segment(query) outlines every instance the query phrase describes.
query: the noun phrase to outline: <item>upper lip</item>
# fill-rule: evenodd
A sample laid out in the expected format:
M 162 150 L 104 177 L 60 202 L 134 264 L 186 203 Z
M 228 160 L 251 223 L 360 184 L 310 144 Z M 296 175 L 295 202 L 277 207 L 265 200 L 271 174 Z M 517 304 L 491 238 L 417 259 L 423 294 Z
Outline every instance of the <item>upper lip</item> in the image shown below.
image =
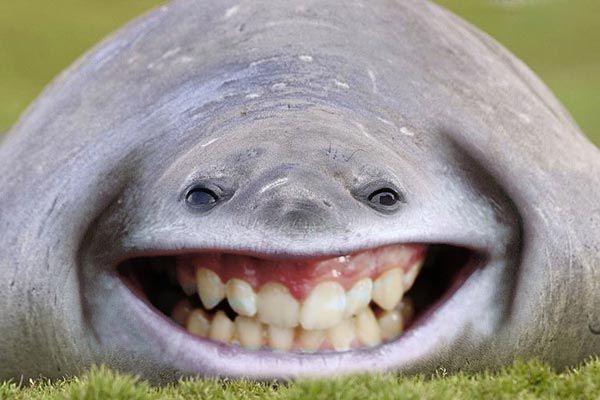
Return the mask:
M 119 250 L 112 252 L 101 258 L 104 265 L 113 269 L 119 264 L 129 259 L 140 257 L 165 256 L 172 256 L 199 253 L 213 252 L 252 256 L 257 258 L 274 259 L 296 259 L 300 260 L 307 259 L 330 258 L 358 253 L 367 250 L 399 243 L 421 243 L 430 244 L 441 243 L 467 249 L 485 258 L 490 257 L 492 252 L 488 249 L 487 244 L 468 242 L 460 240 L 452 240 L 430 241 L 417 238 L 413 240 L 385 240 L 369 241 L 365 240 L 359 245 L 344 243 L 338 243 L 334 246 L 324 245 L 318 248 L 303 246 L 302 241 L 294 247 L 289 246 L 285 243 L 270 242 L 266 247 L 264 243 L 253 245 L 217 243 L 210 246 L 184 245 L 175 246 L 168 242 L 164 243 L 150 241 L 148 244 L 141 242 L 133 246 L 126 246 Z

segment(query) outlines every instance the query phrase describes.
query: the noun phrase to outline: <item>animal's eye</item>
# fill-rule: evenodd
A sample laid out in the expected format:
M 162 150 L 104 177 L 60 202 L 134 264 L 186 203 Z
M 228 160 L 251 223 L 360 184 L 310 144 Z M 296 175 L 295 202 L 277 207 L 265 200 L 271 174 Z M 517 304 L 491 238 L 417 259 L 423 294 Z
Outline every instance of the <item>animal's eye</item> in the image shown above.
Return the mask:
M 383 188 L 375 191 L 371 193 L 368 197 L 369 202 L 375 207 L 387 210 L 392 210 L 396 208 L 401 201 L 401 197 L 394 189 L 388 188 Z
M 219 197 L 215 192 L 209 189 L 205 188 L 200 188 L 196 187 L 189 190 L 186 195 L 185 199 L 187 204 L 193 207 L 203 207 L 212 205 L 218 201 Z
M 402 204 L 406 203 L 406 200 L 404 196 L 393 183 L 385 181 L 374 181 L 358 187 L 352 191 L 353 196 L 359 201 L 378 212 L 385 214 L 392 214 L 399 210 Z

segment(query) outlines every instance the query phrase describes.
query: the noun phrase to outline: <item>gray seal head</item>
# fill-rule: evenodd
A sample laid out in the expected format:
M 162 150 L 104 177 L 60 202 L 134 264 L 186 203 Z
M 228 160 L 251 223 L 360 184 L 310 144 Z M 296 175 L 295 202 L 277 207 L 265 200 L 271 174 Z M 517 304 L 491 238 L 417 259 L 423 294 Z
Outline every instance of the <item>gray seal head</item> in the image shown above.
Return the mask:
M 286 378 L 391 370 L 418 372 L 437 369 L 473 371 L 505 365 L 516 358 L 537 357 L 561 369 L 600 351 L 599 186 L 600 156 L 548 90 L 525 66 L 488 37 L 436 5 L 420 0 L 398 2 L 237 0 L 177 0 L 138 19 L 81 59 L 44 92 L 6 137 L 0 149 L 0 378 L 73 376 L 99 362 L 161 383 L 189 375 L 261 378 Z

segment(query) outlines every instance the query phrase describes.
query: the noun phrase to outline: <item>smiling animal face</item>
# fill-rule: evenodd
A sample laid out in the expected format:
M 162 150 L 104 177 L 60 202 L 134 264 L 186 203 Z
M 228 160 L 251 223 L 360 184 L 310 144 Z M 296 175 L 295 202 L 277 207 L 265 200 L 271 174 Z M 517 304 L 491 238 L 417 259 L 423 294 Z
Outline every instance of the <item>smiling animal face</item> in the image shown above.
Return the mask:
M 600 341 L 591 328 L 598 321 L 597 214 L 600 162 L 597 151 L 579 132 L 557 102 L 526 68 L 492 41 L 438 7 L 423 1 L 366 5 L 360 2 L 307 2 L 302 5 L 274 1 L 206 2 L 179 0 L 144 16 L 94 50 L 46 91 L 0 147 L 2 226 L 0 349 L 10 362 L 0 367 L 1 377 L 75 374 L 99 362 L 162 382 L 189 375 L 282 378 L 384 370 L 431 371 L 438 367 L 467 370 L 499 367 L 518 357 L 536 356 L 563 367 L 599 351 Z

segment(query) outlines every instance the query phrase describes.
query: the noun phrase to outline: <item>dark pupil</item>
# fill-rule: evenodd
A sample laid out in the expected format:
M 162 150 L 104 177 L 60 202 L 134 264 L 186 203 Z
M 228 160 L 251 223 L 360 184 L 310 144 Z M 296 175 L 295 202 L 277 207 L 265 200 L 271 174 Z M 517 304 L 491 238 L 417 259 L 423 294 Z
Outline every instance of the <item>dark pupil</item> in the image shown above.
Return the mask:
M 376 199 L 379 203 L 380 204 L 384 206 L 392 206 L 397 202 L 396 198 L 393 194 L 389 193 L 380 193 L 377 197 Z
M 210 192 L 211 191 L 200 189 L 190 191 L 187 196 L 187 200 L 190 204 L 195 205 L 204 205 L 214 203 L 216 199 L 215 195 Z

